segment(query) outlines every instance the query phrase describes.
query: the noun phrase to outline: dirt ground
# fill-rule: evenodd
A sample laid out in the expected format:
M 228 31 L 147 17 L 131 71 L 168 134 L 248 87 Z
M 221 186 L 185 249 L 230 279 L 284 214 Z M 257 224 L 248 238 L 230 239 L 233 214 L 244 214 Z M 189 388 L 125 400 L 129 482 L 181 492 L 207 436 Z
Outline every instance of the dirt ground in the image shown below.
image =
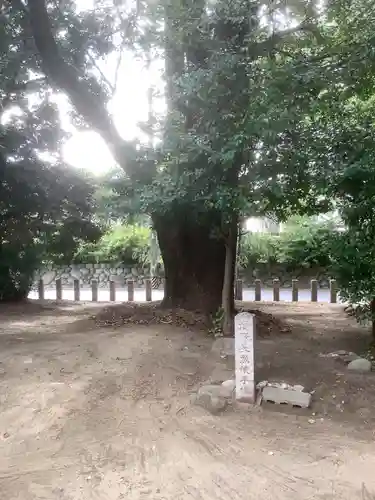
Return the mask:
M 259 307 L 292 327 L 290 333 L 262 336 L 257 343 L 257 378 L 302 384 L 314 391 L 314 404 L 310 410 L 289 409 L 284 406 L 263 405 L 247 411 L 230 408 L 223 414 L 215 417 L 190 403 L 190 396 L 204 381 L 229 377 L 233 370 L 232 361 L 219 360 L 211 351 L 213 339 L 201 331 L 165 324 L 100 327 L 90 318 L 101 306 L 85 304 L 42 305 L 35 303 L 21 307 L 0 306 L 0 500 L 134 500 L 138 499 L 167 500 L 366 499 L 375 498 L 375 453 L 374 434 L 375 374 L 354 374 L 333 359 L 318 356 L 339 349 L 364 352 L 370 335 L 345 315 L 341 307 L 315 304 L 265 304 Z

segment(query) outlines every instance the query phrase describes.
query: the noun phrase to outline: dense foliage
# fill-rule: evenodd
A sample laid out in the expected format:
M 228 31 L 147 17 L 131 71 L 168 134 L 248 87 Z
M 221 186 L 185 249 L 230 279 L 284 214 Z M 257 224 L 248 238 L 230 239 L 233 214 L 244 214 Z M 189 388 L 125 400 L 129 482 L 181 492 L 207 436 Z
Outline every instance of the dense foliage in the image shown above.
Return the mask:
M 362 300 L 369 304 L 374 296 L 371 261 L 373 195 L 371 191 L 375 140 L 373 131 L 375 51 L 374 46 L 375 10 L 370 0 L 337 0 L 326 3 L 305 1 L 272 3 L 240 0 L 210 2 L 190 0 L 115 2 L 96 1 L 90 9 L 78 11 L 74 2 L 50 2 L 46 0 L 10 1 L 1 10 L 2 98 L 14 103 L 24 96 L 30 79 L 44 98 L 62 90 L 69 98 L 75 124 L 97 130 L 105 140 L 121 170 L 110 175 L 97 192 L 98 218 L 106 224 L 130 219 L 147 212 L 157 232 L 166 272 L 166 298 L 172 306 L 202 307 L 211 312 L 222 303 L 233 304 L 233 283 L 238 221 L 246 215 L 272 214 L 282 219 L 298 214 L 314 214 L 337 207 L 349 232 L 334 236 L 332 248 L 328 244 L 330 228 L 312 224 L 281 234 L 276 245 L 269 236 L 266 247 L 259 237 L 244 238 L 242 242 L 248 260 L 277 259 L 289 266 L 326 266 L 331 257 L 342 273 L 340 281 L 350 301 Z M 148 146 L 123 140 L 115 126 L 108 106 L 117 90 L 116 76 L 127 73 L 120 60 L 124 47 L 146 61 L 158 56 L 165 60 L 167 116 L 151 116 L 146 131 L 151 139 Z M 101 251 L 111 259 L 118 255 L 124 235 L 103 236 Z M 42 134 L 50 152 L 58 149 L 62 132 L 56 123 Z M 117 70 L 111 78 L 101 69 L 109 57 L 115 57 Z M 82 251 L 97 259 L 97 247 L 83 247 Z M 353 279 L 366 282 L 359 293 Z M 362 251 L 355 253 L 353 233 Z M 40 130 L 39 118 L 32 125 L 34 132 Z M 134 258 L 133 249 L 125 258 Z
M 25 157 L 19 148 L 13 152 L 8 149 L 7 137 L 2 137 L 2 152 L 0 156 L 0 257 L 0 300 L 18 300 L 26 297 L 32 283 L 34 271 L 45 262 L 63 263 L 71 260 L 79 243 L 86 240 L 94 240 L 100 236 L 100 230 L 93 221 L 91 186 L 80 176 L 63 165 L 52 165 L 42 162 L 34 155 L 32 150 L 25 148 Z
M 265 264 L 271 267 L 278 263 L 286 272 L 300 271 L 309 269 L 326 271 L 327 275 L 331 272 L 332 258 L 332 246 L 338 235 L 340 227 L 337 220 L 330 217 L 326 219 L 311 217 L 294 217 L 285 223 L 282 230 L 279 234 L 265 233 L 247 233 L 242 237 L 239 258 L 239 263 L 242 269 L 251 269 L 258 264 Z
M 74 257 L 74 262 L 79 263 L 105 263 L 109 262 L 122 263 L 129 266 L 134 266 L 148 270 L 150 265 L 150 241 L 151 231 L 149 228 L 136 225 L 116 225 L 106 231 L 96 243 L 86 243 L 80 246 Z
M 339 234 L 337 220 L 330 217 L 325 220 L 307 217 L 295 217 L 285 222 L 282 232 L 277 234 L 265 232 L 253 233 L 247 232 L 242 235 L 238 258 L 238 266 L 241 272 L 250 271 L 259 264 L 265 264 L 271 267 L 278 263 L 286 272 L 290 272 L 303 269 L 320 269 L 329 273 L 332 263 L 332 248 L 337 240 Z M 97 242 L 85 243 L 80 246 L 74 257 L 75 263 L 97 263 L 114 262 L 142 268 L 147 272 L 150 266 L 150 255 L 151 229 L 146 226 L 127 224 L 117 224 L 108 228 Z
M 99 237 L 101 232 L 94 220 L 94 188 L 88 177 L 65 165 L 61 157 L 61 146 L 64 135 L 60 125 L 59 112 L 50 92 L 45 78 L 39 75 L 32 48 L 25 42 L 18 25 L 20 19 L 10 14 L 6 6 L 2 6 L 0 14 L 0 58 L 1 64 L 0 89 L 0 301 L 19 300 L 27 296 L 36 269 L 45 262 L 70 262 L 80 241 L 93 240 Z
M 345 180 L 345 185 L 340 187 L 344 190 L 341 199 L 341 210 L 348 229 L 337 237 L 332 253 L 334 258 L 333 269 L 338 281 L 342 297 L 353 306 L 353 310 L 358 320 L 366 322 L 370 321 L 373 325 L 373 333 L 375 337 L 375 167 L 372 151 L 367 149 L 360 155 L 347 173 Z M 375 129 L 373 123 L 368 129 L 368 134 L 372 134 L 375 140 Z

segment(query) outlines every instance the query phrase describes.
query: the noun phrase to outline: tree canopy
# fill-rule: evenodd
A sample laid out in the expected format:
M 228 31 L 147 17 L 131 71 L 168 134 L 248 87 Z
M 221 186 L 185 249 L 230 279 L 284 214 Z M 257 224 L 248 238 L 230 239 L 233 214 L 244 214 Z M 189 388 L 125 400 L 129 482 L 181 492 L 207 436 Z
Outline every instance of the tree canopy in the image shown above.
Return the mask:
M 176 0 L 124 2 L 96 1 L 91 9 L 79 10 L 74 2 L 50 2 L 46 0 L 17 0 L 2 7 L 2 38 L 4 59 L 4 95 L 12 101 L 31 84 L 46 96 L 63 91 L 69 98 L 75 123 L 94 129 L 103 137 L 122 171 L 109 177 L 101 188 L 102 213 L 108 220 L 121 217 L 121 211 L 149 214 L 157 233 L 166 273 L 166 304 L 191 308 L 201 307 L 212 313 L 224 302 L 233 311 L 233 280 L 239 222 L 244 215 L 273 214 L 282 219 L 298 214 L 314 214 L 335 207 L 341 209 L 349 225 L 353 207 L 364 198 L 368 201 L 367 186 L 372 175 L 373 135 L 372 118 L 375 52 L 373 43 L 375 22 L 374 8 L 370 0 L 319 2 L 310 1 L 270 2 L 248 0 L 186 1 Z M 151 116 L 144 128 L 151 138 L 148 144 L 125 141 L 116 129 L 108 106 L 116 90 L 118 73 L 125 70 L 120 56 L 125 49 L 148 63 L 157 56 L 164 61 L 166 113 L 163 117 Z M 113 79 L 101 70 L 101 63 L 112 56 L 116 61 Z M 105 200 L 115 198 L 114 209 L 108 210 Z M 61 143 L 61 126 L 51 127 Z

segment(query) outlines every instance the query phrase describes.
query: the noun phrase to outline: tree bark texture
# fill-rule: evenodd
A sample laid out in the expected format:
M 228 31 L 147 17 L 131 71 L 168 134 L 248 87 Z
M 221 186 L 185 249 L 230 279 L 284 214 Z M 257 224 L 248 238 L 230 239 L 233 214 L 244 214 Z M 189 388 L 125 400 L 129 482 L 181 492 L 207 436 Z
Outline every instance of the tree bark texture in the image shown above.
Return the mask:
M 201 311 L 207 314 L 214 314 L 221 306 L 226 249 L 224 240 L 216 237 L 212 233 L 215 226 L 208 220 L 201 222 L 194 220 L 189 220 L 188 213 L 186 217 L 174 217 L 170 215 L 153 216 L 154 226 L 158 236 L 159 245 L 164 264 L 166 283 L 163 305 L 167 307 Z

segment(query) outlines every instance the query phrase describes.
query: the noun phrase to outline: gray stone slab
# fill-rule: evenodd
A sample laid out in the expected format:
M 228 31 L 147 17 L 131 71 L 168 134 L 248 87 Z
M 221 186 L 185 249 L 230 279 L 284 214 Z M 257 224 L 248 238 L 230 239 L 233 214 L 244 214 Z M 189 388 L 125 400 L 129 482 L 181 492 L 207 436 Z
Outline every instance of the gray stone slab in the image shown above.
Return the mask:
M 309 408 L 311 401 L 311 394 L 305 392 L 292 390 L 279 387 L 266 386 L 263 390 L 262 395 L 263 401 L 270 402 L 278 404 L 287 404 L 298 407 L 305 408 Z
M 364 358 L 357 358 L 349 363 L 347 368 L 350 370 L 363 372 L 367 372 L 371 371 L 372 367 L 372 363 L 368 360 Z

